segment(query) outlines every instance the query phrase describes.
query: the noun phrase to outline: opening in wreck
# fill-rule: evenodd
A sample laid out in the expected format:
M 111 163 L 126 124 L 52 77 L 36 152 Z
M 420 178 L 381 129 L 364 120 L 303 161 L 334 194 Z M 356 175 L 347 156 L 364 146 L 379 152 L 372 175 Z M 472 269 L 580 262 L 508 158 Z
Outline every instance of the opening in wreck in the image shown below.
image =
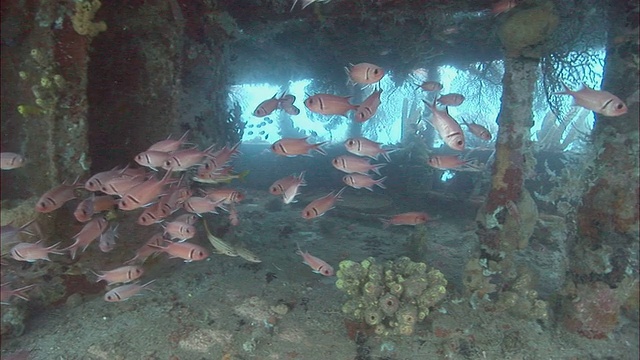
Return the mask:
M 504 69 L 501 61 L 496 61 L 491 64 L 496 72 L 493 78 L 487 76 L 487 71 L 479 77 L 479 71 L 487 64 L 477 63 L 470 66 L 474 71 L 445 65 L 438 67 L 436 76 L 423 69 L 416 69 L 413 75 L 397 85 L 392 79 L 395 74 L 389 73 L 378 85 L 384 89 L 381 106 L 373 119 L 362 126 L 361 135 L 384 144 L 398 144 L 403 142 L 403 127 L 410 116 L 422 119 L 428 116 L 422 101 L 432 102 L 435 98 L 416 89 L 419 83 L 427 78 L 438 78 L 444 86 L 443 93 L 461 92 L 472 96 L 460 106 L 448 108 L 449 113 L 454 117 L 481 124 L 495 134 L 498 128 L 495 120 L 499 113 L 502 88 L 500 82 Z M 349 127 L 351 120 L 347 117 L 336 115 L 329 118 L 309 111 L 303 107 L 298 115 L 289 115 L 280 110 L 263 118 L 256 117 L 251 112 L 264 100 L 284 92 L 295 96 L 299 104 L 308 96 L 314 84 L 314 79 L 292 81 L 286 86 L 264 83 L 231 85 L 228 100 L 229 112 L 237 105 L 242 109 L 241 120 L 243 128 L 242 141 L 257 144 L 269 144 L 282 137 L 293 136 L 309 136 L 318 141 L 340 142 L 349 137 Z M 571 100 L 565 97 L 560 99 L 565 118 L 557 119 L 549 107 L 542 77 L 536 86 L 535 107 L 533 114 L 534 124 L 531 130 L 531 140 L 537 142 L 540 149 L 557 145 L 546 143 L 558 135 L 564 150 L 579 150 L 593 127 L 594 118 L 593 113 L 572 108 Z M 600 50 L 595 60 L 588 64 L 593 74 L 591 87 L 598 88 L 602 80 L 602 66 L 605 54 L 604 50 Z M 436 149 L 446 146 L 440 138 L 432 137 L 430 146 Z M 476 140 L 471 147 L 485 147 L 489 145 Z M 361 89 L 366 98 L 374 88 Z M 448 179 L 454 176 L 447 171 L 444 177 Z M 423 122 L 422 128 L 430 126 L 427 122 Z M 321 92 L 322 87 L 313 89 Z

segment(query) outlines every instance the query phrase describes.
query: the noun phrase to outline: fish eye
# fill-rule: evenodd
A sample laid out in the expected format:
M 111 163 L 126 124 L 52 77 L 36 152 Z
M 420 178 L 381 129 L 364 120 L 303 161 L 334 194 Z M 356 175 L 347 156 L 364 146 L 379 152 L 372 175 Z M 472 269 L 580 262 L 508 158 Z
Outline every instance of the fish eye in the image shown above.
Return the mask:
M 332 162 L 334 164 L 338 164 L 338 159 L 336 158 L 337 159 L 333 159 Z
M 39 205 L 41 208 L 46 208 L 46 203 L 44 202 L 40 202 Z
M 463 145 L 463 141 L 461 140 L 460 139 L 457 143 L 457 145 L 461 145 L 459 146 Z
M 107 296 L 106 299 L 108 300 L 112 300 L 112 296 Z
M 348 145 L 354 145 L 355 143 L 356 142 L 352 139 L 350 139 L 347 141 Z
M 621 109 L 625 106 L 621 103 L 618 103 L 616 107 L 617 109 Z
M 168 160 L 164 162 L 165 166 L 171 166 L 172 164 L 173 163 L 169 160 Z
M 315 101 L 311 98 L 310 98 L 306 100 L 309 102 L 307 103 L 311 104 Z
M 379 69 L 374 69 L 374 74 L 378 75 L 377 74 L 379 73 Z

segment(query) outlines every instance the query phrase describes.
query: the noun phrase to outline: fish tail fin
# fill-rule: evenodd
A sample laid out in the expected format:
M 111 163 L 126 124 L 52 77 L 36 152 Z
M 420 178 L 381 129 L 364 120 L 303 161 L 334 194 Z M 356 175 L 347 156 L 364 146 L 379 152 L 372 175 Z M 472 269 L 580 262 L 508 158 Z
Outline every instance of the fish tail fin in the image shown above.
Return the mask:
M 312 149 L 319 153 L 323 155 L 327 155 L 327 152 L 321 147 L 327 143 L 327 141 L 325 141 L 323 142 L 317 143 L 312 145 Z
M 391 162 L 391 159 L 389 155 L 391 153 L 399 150 L 400 149 L 396 147 L 392 147 L 390 148 L 382 149 L 381 154 L 387 162 Z
M 102 280 L 103 279 L 103 275 L 101 275 L 97 273 L 91 269 L 89 269 L 90 272 L 98 278 L 94 281 L 97 282 L 98 282 Z
M 294 0 L 293 4 L 290 10 L 290 12 L 292 12 L 294 8 L 297 3 L 297 0 Z
M 383 182 L 387 179 L 387 176 L 385 176 L 375 181 L 375 185 L 383 189 L 386 189 L 386 187 Z
M 29 290 L 30 290 L 37 285 L 33 284 L 32 284 L 14 290 L 12 291 L 13 295 L 23 300 L 28 301 L 29 301 L 29 297 L 24 293 Z
M 311 4 L 317 0 L 301 0 L 302 8 L 303 9 L 310 5 Z
M 390 225 L 390 220 L 385 218 L 379 218 L 379 219 L 383 224 L 383 229 L 385 229 L 389 227 Z
M 376 164 L 372 166 L 371 170 L 377 174 L 377 175 L 381 175 L 379 169 L 387 165 L 386 163 L 379 163 L 381 164 Z

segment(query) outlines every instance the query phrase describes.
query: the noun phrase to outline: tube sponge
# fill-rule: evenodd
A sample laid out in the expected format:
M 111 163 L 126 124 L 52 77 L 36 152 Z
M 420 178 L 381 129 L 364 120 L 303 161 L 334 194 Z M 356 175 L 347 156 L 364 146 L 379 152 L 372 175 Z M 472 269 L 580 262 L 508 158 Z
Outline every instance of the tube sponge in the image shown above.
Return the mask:
M 375 333 L 382 336 L 395 335 L 410 335 L 414 333 L 416 324 L 426 318 L 430 312 L 430 308 L 434 306 L 443 299 L 446 294 L 447 281 L 439 270 L 429 270 L 426 264 L 412 262 L 407 256 L 392 260 L 379 263 L 373 258 L 368 258 L 359 263 L 349 260 L 341 262 L 337 274 L 336 286 L 351 298 L 343 306 L 343 312 L 354 319 L 375 327 Z
M 399 308 L 400 304 L 398 298 L 391 294 L 387 293 L 379 299 L 379 306 L 382 311 L 385 315 L 390 316 L 394 315 Z

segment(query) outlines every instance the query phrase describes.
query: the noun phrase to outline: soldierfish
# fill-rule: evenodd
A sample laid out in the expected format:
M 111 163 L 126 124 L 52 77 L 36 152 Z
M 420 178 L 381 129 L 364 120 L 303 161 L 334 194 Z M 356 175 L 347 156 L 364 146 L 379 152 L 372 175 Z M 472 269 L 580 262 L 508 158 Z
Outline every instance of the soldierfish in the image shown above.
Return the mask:
M 334 208 L 336 201 L 341 200 L 341 195 L 346 187 L 344 187 L 336 193 L 332 191 L 328 194 L 324 196 L 314 200 L 305 207 L 301 212 L 302 217 L 305 219 L 310 219 L 315 218 L 321 216 L 330 210 Z
M 198 174 L 211 173 L 215 172 L 221 169 L 234 157 L 241 152 L 238 149 L 241 143 L 239 142 L 230 147 L 226 145 L 221 149 L 215 152 L 204 160 L 202 165 L 198 169 Z
M 143 226 L 148 226 L 157 223 L 161 222 L 167 215 L 164 214 L 164 212 L 160 211 L 160 202 L 156 202 L 145 208 L 143 212 L 138 216 L 136 223 Z
M 347 111 L 356 110 L 358 106 L 350 103 L 349 100 L 350 96 L 345 97 L 328 94 L 316 94 L 309 97 L 304 101 L 305 106 L 311 111 L 323 115 L 341 115 L 346 116 Z
M 294 105 L 289 105 L 281 104 L 281 107 L 287 114 L 292 115 L 299 115 L 300 111 L 300 109 Z
M 180 221 L 191 225 L 195 225 L 198 221 L 201 218 L 194 214 L 186 213 L 188 214 L 183 214 L 178 216 L 173 220 L 176 221 Z
M 194 237 L 196 235 L 196 231 L 195 227 L 189 224 L 183 222 L 177 221 L 171 221 L 164 224 L 164 235 L 168 235 L 170 240 L 177 239 L 181 242 L 183 242 Z
M 34 223 L 35 219 L 33 219 L 18 228 L 14 227 L 11 223 L 0 227 L 0 247 L 3 249 L 8 246 L 21 242 L 19 234 L 22 233 L 30 236 L 34 236 L 35 234 L 26 229 Z M 37 222 L 35 225 L 37 226 Z M 4 251 L 2 254 L 4 255 Z
M 170 258 L 180 258 L 187 262 L 198 261 L 206 259 L 209 255 L 209 252 L 203 247 L 199 245 L 191 243 L 183 242 L 171 242 L 167 240 L 168 245 L 163 247 L 150 244 L 146 245 L 151 247 L 156 248 L 160 251 L 168 254 Z
M 509 11 L 517 5 L 517 4 L 516 0 L 500 0 L 493 4 L 492 5 L 491 13 L 495 16 Z
M 59 242 L 51 246 L 47 247 L 42 246 L 40 241 L 34 243 L 18 243 L 10 250 L 10 254 L 12 258 L 18 261 L 33 262 L 40 260 L 45 260 L 50 261 L 49 256 L 47 256 L 51 253 L 60 255 L 64 254 L 57 249 Z
M 108 225 L 108 221 L 104 217 L 100 216 L 93 219 L 89 222 L 81 229 L 79 233 L 74 236 L 75 242 L 67 248 L 61 249 L 61 251 L 70 251 L 72 259 L 75 259 L 76 252 L 80 248 L 82 248 L 83 253 L 89 245 L 96 239 L 106 230 Z
M 366 156 L 371 158 L 377 160 L 379 155 L 381 155 L 389 162 L 391 160 L 388 154 L 392 152 L 398 150 L 394 148 L 388 149 L 382 149 L 381 146 L 382 144 L 368 139 L 363 137 L 356 137 L 354 138 L 350 138 L 345 141 L 344 144 L 347 151 L 353 154 L 360 156 Z
M 144 274 L 144 270 L 141 266 L 133 265 L 128 266 L 124 266 L 108 271 L 101 272 L 100 274 L 96 274 L 97 278 L 96 282 L 102 281 L 106 281 L 108 285 L 116 283 L 127 283 L 136 280 Z
M 245 195 L 241 192 L 235 189 L 227 188 L 216 188 L 205 191 L 206 197 L 214 202 L 225 205 L 228 205 L 233 203 L 237 203 L 245 199 Z
M 157 203 L 158 205 L 157 211 L 162 217 L 166 217 L 172 214 L 178 210 L 184 202 L 188 199 L 193 196 L 193 191 L 189 187 L 177 184 L 176 186 L 171 186 L 167 191 L 168 193 L 160 197 Z
M 326 153 L 322 147 L 326 142 L 322 142 L 314 144 L 307 143 L 308 136 L 303 138 L 283 138 L 277 141 L 271 145 L 271 150 L 276 154 L 289 157 L 301 155 L 310 156 L 309 151 L 313 150 L 323 155 L 326 155 Z
M 462 94 L 455 93 L 451 93 L 451 94 L 442 95 L 437 99 L 437 103 L 442 105 L 449 106 L 458 106 L 462 104 L 464 102 L 465 98 Z
M 275 110 L 279 108 L 292 115 L 296 115 L 300 112 L 293 104 L 295 101 L 296 97 L 292 95 L 286 93 L 282 95 L 278 98 L 276 93 L 273 97 L 264 101 L 257 106 L 253 113 L 254 116 L 258 117 L 262 117 L 266 116 L 270 114 Z
M 407 212 L 405 213 L 397 214 L 388 219 L 381 218 L 380 220 L 383 222 L 383 227 L 386 228 L 390 225 L 415 225 L 424 224 L 432 218 L 429 215 L 423 212 Z
M 269 188 L 269 192 L 273 195 L 281 195 L 290 187 L 296 184 L 299 186 L 303 186 L 307 184 L 304 181 L 304 177 L 305 171 L 302 171 L 298 176 L 292 175 L 282 178 L 274 182 Z
M 159 181 L 156 179 L 152 178 L 131 188 L 125 193 L 123 195 L 117 207 L 121 210 L 130 211 L 147 205 L 153 202 L 162 193 L 164 186 L 174 181 L 170 177 L 172 171 L 167 171 L 163 178 Z
M 300 186 L 305 186 L 306 184 L 304 177 L 305 171 L 302 171 L 298 176 L 292 175 L 282 178 L 274 182 L 269 188 L 269 192 L 273 195 L 282 195 L 284 204 L 288 204 L 296 201 L 294 199 L 299 193 L 298 191 Z
M 125 264 L 133 263 L 137 261 L 142 263 L 150 256 L 159 252 L 159 248 L 166 240 L 161 233 L 156 233 L 148 239 L 146 243 L 140 248 L 136 252 L 135 256 L 131 259 L 123 263 Z
M 165 140 L 160 141 L 155 143 L 148 148 L 147 151 L 155 151 L 168 153 L 169 152 L 177 151 L 180 147 L 186 143 L 186 138 L 189 133 L 188 129 L 179 139 L 175 140 L 168 138 Z
M 170 153 L 162 151 L 152 150 L 149 150 L 142 152 L 135 156 L 134 161 L 142 166 L 148 167 L 155 171 L 157 167 L 162 167 L 164 163 L 170 155 Z
M 306 181 L 305 183 L 304 177 L 305 171 L 302 171 L 298 177 L 294 177 L 292 181 L 283 185 L 282 195 L 283 203 L 288 204 L 296 202 L 295 197 L 300 194 L 299 189 L 302 186 L 306 186 Z
M 348 174 L 343 177 L 343 182 L 349 186 L 357 189 L 364 188 L 373 191 L 373 186 L 377 186 L 383 189 L 387 188 L 383 183 L 386 178 L 386 176 L 376 180 L 373 179 L 367 175 L 354 173 L 352 174 Z
M 67 184 L 63 182 L 62 184 L 48 191 L 40 197 L 36 204 L 35 209 L 37 212 L 44 213 L 49 213 L 63 206 L 68 201 L 76 198 L 75 191 L 81 187 L 78 182 L 79 178 L 78 178 L 71 184 Z
M 578 105 L 587 109 L 603 115 L 612 117 L 619 116 L 627 113 L 628 109 L 625 103 L 616 96 L 606 91 L 592 89 L 583 84 L 583 88 L 577 91 L 573 91 L 570 89 L 563 83 L 565 91 L 556 93 L 557 94 L 569 95 L 573 97 L 574 101 L 574 105 Z
M 257 106 L 253 113 L 254 116 L 259 117 L 263 117 L 268 115 L 272 113 L 279 105 L 281 100 L 277 98 L 278 92 L 273 97 L 262 102 Z
M 483 168 L 475 164 L 472 161 L 463 159 L 456 155 L 435 155 L 428 158 L 428 164 L 433 167 L 442 170 L 449 170 L 472 171 L 481 171 Z
M 100 235 L 98 246 L 102 252 L 109 252 L 113 250 L 116 244 L 115 240 L 118 236 L 118 231 L 117 231 L 119 224 L 117 224 L 114 226 L 112 225 Z
M 302 6 L 301 9 L 303 9 L 315 2 L 319 2 L 326 3 L 330 1 L 331 0 L 300 0 Z M 297 3 L 298 0 L 294 0 L 292 7 L 291 6 L 290 12 L 291 12 Z
M 441 83 L 434 81 L 426 81 L 421 84 L 416 86 L 424 91 L 431 92 L 435 92 L 439 91 L 443 89 L 443 85 Z
M 370 160 L 365 158 L 357 157 L 349 155 L 343 155 L 337 157 L 332 160 L 332 165 L 337 169 L 346 173 L 358 173 L 366 175 L 371 171 L 375 172 L 376 174 L 380 175 L 379 168 L 386 166 L 386 163 L 370 164 Z
M 99 190 L 106 194 L 111 195 L 115 195 L 121 197 L 130 189 L 136 186 L 141 184 L 150 178 L 145 175 L 140 175 L 132 177 L 116 177 L 108 179 L 102 185 Z
M 215 145 L 214 144 L 201 151 L 195 148 L 179 150 L 171 153 L 165 160 L 162 165 L 163 169 L 174 172 L 185 171 L 189 169 L 190 167 L 201 163 L 202 159 L 206 157 L 213 157 L 211 151 Z
M 382 67 L 369 63 L 360 63 L 355 65 L 351 64 L 349 68 L 345 67 L 345 70 L 349 77 L 349 82 L 357 84 L 366 85 L 374 84 L 378 82 L 384 77 L 385 73 L 384 69 Z
M 183 208 L 188 212 L 200 215 L 206 213 L 217 213 L 216 208 L 222 206 L 221 201 L 214 201 L 206 197 L 196 197 L 192 196 L 183 203 Z
M 117 287 L 107 292 L 104 296 L 105 301 L 110 302 L 118 302 L 126 300 L 133 296 L 137 295 L 145 288 L 156 280 L 152 280 L 142 285 L 136 284 L 138 283 L 124 285 Z
M 467 120 L 462 119 L 463 124 L 467 126 L 468 130 L 474 135 L 483 140 L 487 141 L 491 140 L 492 136 L 488 129 L 483 126 L 476 123 L 469 123 L 465 121 Z
M 456 120 L 451 117 L 446 110 L 444 111 L 438 110 L 434 104 L 430 104 L 423 100 L 428 108 L 432 111 L 432 117 L 430 122 L 432 125 L 438 132 L 443 141 L 451 148 L 458 151 L 464 150 L 465 144 L 465 139 L 461 127 Z
M 25 292 L 35 287 L 35 284 L 28 285 L 17 289 L 11 289 L 9 283 L 0 284 L 0 304 L 9 304 L 10 299 L 14 296 L 26 301 L 29 301 L 29 299 Z
M 210 184 L 214 184 L 229 183 L 236 179 L 243 181 L 246 176 L 250 173 L 250 170 L 245 170 L 240 173 L 233 173 L 231 167 L 224 167 L 226 168 L 219 169 L 219 171 L 210 172 L 206 172 L 202 173 L 198 172 L 192 178 L 193 181 L 201 183 Z
M 375 115 L 380 104 L 380 98 L 382 90 L 376 90 L 370 95 L 360 104 L 356 110 L 355 115 L 355 122 L 364 122 L 368 120 Z
M 80 222 L 86 222 L 91 220 L 92 216 L 96 213 L 113 209 L 117 203 L 116 199 L 109 195 L 97 196 L 92 193 L 91 197 L 85 199 L 78 204 L 74 213 L 74 217 Z
M 333 267 L 326 262 L 312 255 L 308 252 L 302 251 L 298 244 L 298 248 L 296 254 L 300 255 L 303 259 L 303 263 L 311 267 L 314 273 L 317 273 L 326 276 L 333 276 L 335 273 Z
M 86 181 L 84 186 L 86 190 L 93 191 L 102 191 L 102 188 L 110 181 L 114 179 L 121 178 L 131 178 L 140 176 L 144 176 L 146 174 L 146 170 L 142 168 L 135 168 L 135 169 L 127 167 L 120 169 L 115 168 L 111 170 L 102 172 L 95 174 L 90 178 Z
M 16 153 L 8 152 L 0 152 L 0 170 L 9 170 L 19 168 L 25 165 L 25 158 L 21 155 Z

